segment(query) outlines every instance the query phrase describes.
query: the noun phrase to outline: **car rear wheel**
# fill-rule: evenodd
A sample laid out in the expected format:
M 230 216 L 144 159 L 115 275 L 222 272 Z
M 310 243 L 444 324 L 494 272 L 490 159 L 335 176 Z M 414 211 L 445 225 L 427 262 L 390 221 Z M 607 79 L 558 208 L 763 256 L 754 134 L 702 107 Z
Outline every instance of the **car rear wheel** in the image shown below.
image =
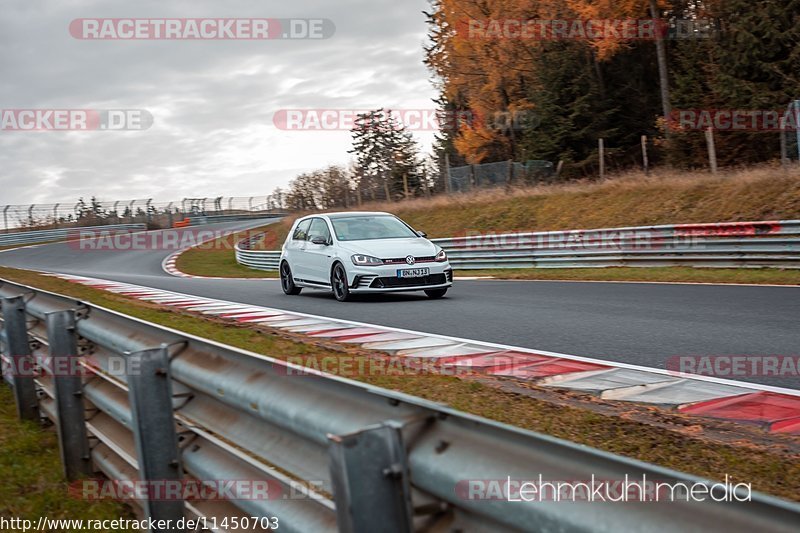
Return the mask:
M 442 297 L 446 294 L 448 289 L 447 288 L 443 288 L 441 289 L 436 289 L 426 290 L 424 291 L 427 296 L 431 299 L 437 299 Z
M 280 273 L 281 285 L 284 293 L 288 295 L 299 295 L 302 289 L 296 286 L 294 282 L 289 264 L 284 261 L 280 267 Z
M 350 293 L 345 269 L 341 264 L 337 264 L 334 268 L 331 278 L 331 284 L 335 298 L 341 302 L 347 301 L 350 297 Z

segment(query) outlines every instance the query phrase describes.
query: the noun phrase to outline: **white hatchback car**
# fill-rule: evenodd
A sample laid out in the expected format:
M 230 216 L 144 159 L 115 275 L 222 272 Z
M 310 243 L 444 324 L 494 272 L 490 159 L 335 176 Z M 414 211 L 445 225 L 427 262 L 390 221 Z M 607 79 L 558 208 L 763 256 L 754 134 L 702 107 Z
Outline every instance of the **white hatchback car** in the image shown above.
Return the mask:
M 338 301 L 346 301 L 352 294 L 423 290 L 431 298 L 439 298 L 445 295 L 454 280 L 445 250 L 426 239 L 424 233 L 416 231 L 394 215 L 382 212 L 342 212 L 306 216 L 296 221 L 283 246 L 280 261 L 280 275 L 283 291 L 290 295 L 300 294 L 302 288 L 313 288 L 331 290 Z

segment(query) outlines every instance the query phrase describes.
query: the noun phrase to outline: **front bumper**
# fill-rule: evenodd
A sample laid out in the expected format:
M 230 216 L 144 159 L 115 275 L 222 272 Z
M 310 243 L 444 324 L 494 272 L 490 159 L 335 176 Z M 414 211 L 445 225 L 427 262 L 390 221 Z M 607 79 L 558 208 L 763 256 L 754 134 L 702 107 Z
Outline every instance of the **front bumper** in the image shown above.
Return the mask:
M 369 293 L 411 291 L 444 288 L 451 286 L 453 279 L 452 268 L 448 262 L 428 262 L 416 264 L 412 266 L 395 264 L 372 267 L 361 267 L 353 266 L 347 268 L 350 293 Z M 410 268 L 429 268 L 429 275 L 421 278 L 401 278 L 397 277 L 397 271 Z

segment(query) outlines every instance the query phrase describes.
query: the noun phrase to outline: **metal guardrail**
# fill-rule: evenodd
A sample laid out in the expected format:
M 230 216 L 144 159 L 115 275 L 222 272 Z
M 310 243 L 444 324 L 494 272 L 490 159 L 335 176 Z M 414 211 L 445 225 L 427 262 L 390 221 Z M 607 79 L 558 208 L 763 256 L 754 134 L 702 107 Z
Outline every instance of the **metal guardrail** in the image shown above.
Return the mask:
M 621 266 L 640 267 L 673 266 L 714 267 L 765 267 L 800 268 L 800 220 L 649 226 L 565 231 L 469 235 L 431 240 L 446 250 L 451 264 L 457 269 L 533 268 L 596 268 Z M 236 262 L 256 269 L 277 270 L 280 252 L 249 250 L 254 238 L 243 242 L 236 246 Z
M 3 372 L 12 385 L 21 418 L 45 417 L 56 424 L 66 476 L 73 480 L 99 471 L 112 480 L 143 483 L 173 481 L 210 483 L 223 480 L 267 481 L 269 497 L 253 498 L 234 492 L 223 500 L 144 498 L 138 501 L 149 518 L 174 520 L 184 516 L 214 518 L 278 517 L 281 530 L 299 532 L 339 530 L 347 532 L 472 531 L 795 531 L 800 519 L 800 505 L 753 492 L 751 501 L 691 502 L 680 498 L 662 502 L 617 504 L 595 501 L 512 501 L 495 493 L 472 494 L 473 484 L 541 479 L 548 480 L 637 480 L 710 485 L 709 481 L 459 412 L 439 404 L 346 379 L 312 372 L 276 359 L 213 342 L 69 298 L 7 281 L 1 286 L 4 366 L 24 367 L 37 360 L 44 371 L 40 377 Z M 96 368 L 96 372 L 80 377 L 52 371 L 56 368 Z M 728 484 L 717 497 L 740 498 L 745 495 Z M 111 371 L 122 360 L 127 372 Z
M 279 269 L 279 262 L 282 251 L 254 250 L 251 248 L 263 238 L 265 234 L 261 233 L 244 239 L 235 244 L 234 249 L 237 263 L 259 270 L 266 270 L 270 271 Z
M 243 197 L 212 197 L 184 198 L 180 200 L 162 201 L 151 198 L 108 201 L 99 201 L 95 198 L 83 200 L 48 204 L 0 205 L 3 232 L 48 225 L 62 226 L 85 225 L 89 219 L 98 224 L 106 223 L 148 223 L 161 220 L 165 224 L 171 225 L 171 220 L 188 216 L 200 216 L 272 211 L 281 209 L 283 197 L 279 194 Z
M 192 226 L 226 222 L 241 221 L 252 220 L 277 217 L 278 218 L 286 216 L 286 213 L 275 211 L 274 212 L 264 213 L 243 214 L 223 215 L 191 216 L 186 217 L 189 221 L 189 225 Z
M 43 230 L 0 234 L 0 246 L 7 246 L 19 244 L 25 244 L 45 242 L 65 239 L 70 235 L 85 231 L 101 230 L 106 231 L 142 231 L 146 230 L 146 224 L 120 224 L 112 225 L 75 227 L 47 230 Z
M 460 269 L 513 268 L 592 268 L 622 266 L 643 267 L 658 266 L 729 267 L 769 267 L 800 268 L 800 221 L 771 221 L 767 222 L 742 222 L 706 224 L 667 225 L 530 233 L 469 235 L 462 237 L 432 240 L 447 251 L 451 264 Z

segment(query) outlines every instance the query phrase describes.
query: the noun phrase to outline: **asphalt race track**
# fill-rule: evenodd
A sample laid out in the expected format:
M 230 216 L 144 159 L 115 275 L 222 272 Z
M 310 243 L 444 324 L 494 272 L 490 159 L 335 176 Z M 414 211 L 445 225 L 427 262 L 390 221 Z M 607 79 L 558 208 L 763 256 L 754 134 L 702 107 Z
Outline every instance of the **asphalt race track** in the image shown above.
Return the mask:
M 414 330 L 661 368 L 669 357 L 683 355 L 776 355 L 797 356 L 800 352 L 800 287 L 769 287 L 626 283 L 588 283 L 484 280 L 456 282 L 446 298 L 434 301 L 415 293 L 359 297 L 355 302 L 339 303 L 328 292 L 305 290 L 301 296 L 284 296 L 277 280 L 217 280 L 178 278 L 163 272 L 161 262 L 172 251 L 82 251 L 72 244 L 60 243 L 0 252 L 0 265 L 95 277 L 202 296 Z M 800 389 L 800 377 L 740 377 L 769 385 Z M 242 222 L 210 225 L 202 229 L 227 230 L 256 225 Z

